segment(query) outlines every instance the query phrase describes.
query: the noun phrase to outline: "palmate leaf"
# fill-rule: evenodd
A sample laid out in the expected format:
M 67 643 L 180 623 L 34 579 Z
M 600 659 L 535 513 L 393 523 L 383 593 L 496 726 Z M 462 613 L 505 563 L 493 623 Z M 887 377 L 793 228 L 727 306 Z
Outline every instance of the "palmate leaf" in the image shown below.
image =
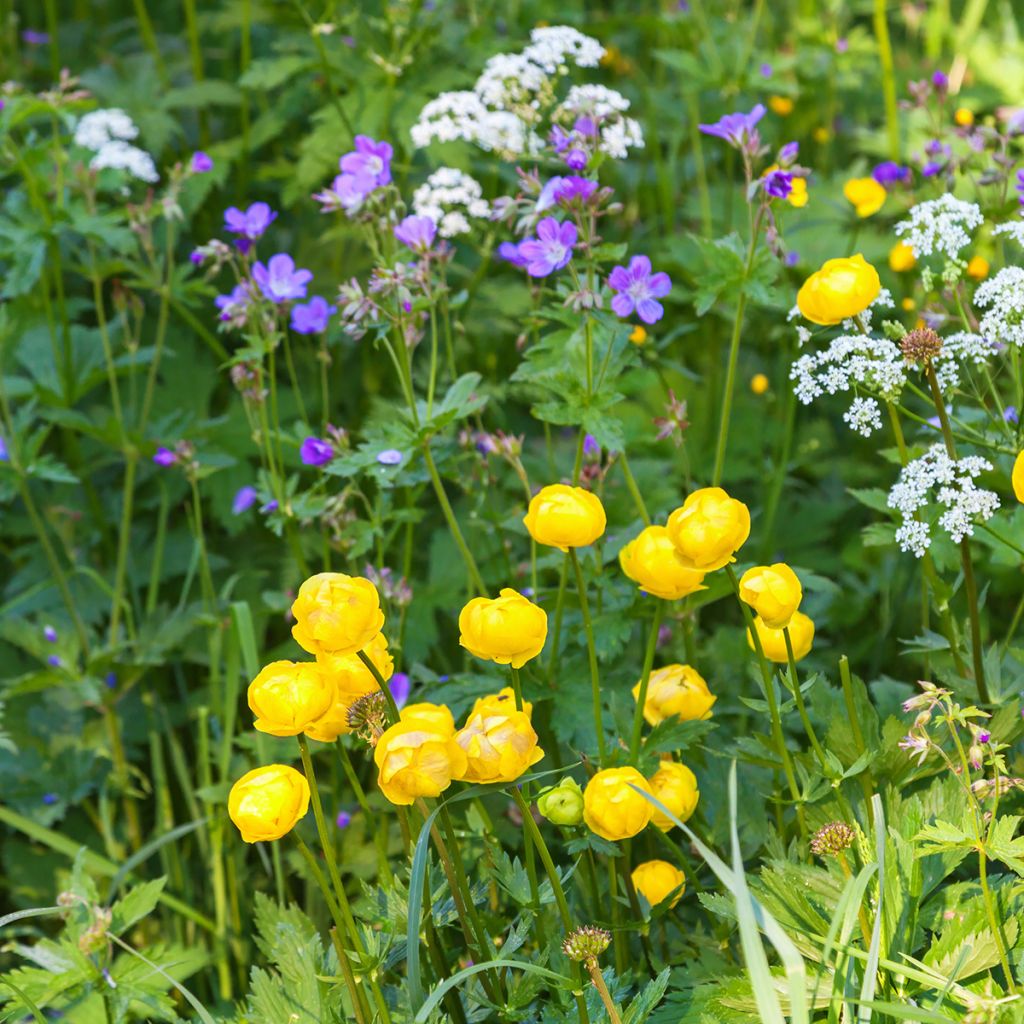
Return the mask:
M 628 1005 L 623 1016 L 623 1024 L 642 1024 L 650 1015 L 664 995 L 670 975 L 670 968 L 665 968 L 657 977 L 647 983 L 641 991 Z
M 993 858 L 1002 862 L 1020 876 L 1024 876 L 1024 836 L 1014 836 L 1021 819 L 1019 816 L 1003 816 L 996 821 L 991 839 L 986 844 L 986 849 Z
M 924 962 L 942 975 L 953 976 L 954 968 L 958 968 L 955 974 L 957 980 L 964 981 L 983 971 L 996 967 L 1000 963 L 999 947 L 981 908 L 977 908 L 977 913 L 969 913 L 972 920 L 980 916 L 976 927 L 972 928 L 957 916 L 950 921 L 948 926 L 923 957 Z M 1020 931 L 1016 918 L 1008 918 L 1003 925 L 1003 933 L 1008 947 L 1012 948 Z

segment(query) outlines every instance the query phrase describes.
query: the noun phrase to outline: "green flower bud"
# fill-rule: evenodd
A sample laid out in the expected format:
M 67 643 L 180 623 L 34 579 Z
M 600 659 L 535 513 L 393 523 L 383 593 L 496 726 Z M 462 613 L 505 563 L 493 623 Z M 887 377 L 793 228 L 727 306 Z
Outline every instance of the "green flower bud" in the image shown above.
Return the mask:
M 555 824 L 563 826 L 576 826 L 582 821 L 584 801 L 580 785 L 570 777 L 566 777 L 555 786 L 542 794 L 537 801 L 537 808 L 543 816 Z

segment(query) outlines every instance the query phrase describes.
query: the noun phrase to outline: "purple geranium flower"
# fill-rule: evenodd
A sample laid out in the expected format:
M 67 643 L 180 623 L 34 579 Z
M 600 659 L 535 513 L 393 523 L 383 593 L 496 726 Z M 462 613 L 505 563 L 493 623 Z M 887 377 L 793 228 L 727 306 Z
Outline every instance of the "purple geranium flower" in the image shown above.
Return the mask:
M 559 184 L 556 188 L 554 194 L 555 201 L 561 204 L 567 204 L 577 199 L 584 204 L 590 200 L 597 190 L 598 182 L 576 175 L 570 175 L 558 180 Z
M 355 150 L 343 156 L 340 161 L 340 169 L 344 175 L 348 175 L 355 179 L 355 184 L 359 190 L 366 194 L 391 182 L 390 162 L 393 155 L 393 148 L 389 143 L 376 141 L 366 135 L 357 135 L 354 140 Z
M 167 467 L 175 464 L 177 460 L 175 452 L 161 445 L 153 456 L 153 462 L 162 467 Z
M 248 282 L 240 282 L 229 294 L 217 296 L 214 301 L 216 306 L 220 311 L 219 319 L 224 322 L 243 322 L 251 301 L 251 295 Z
M 256 488 L 250 485 L 246 485 L 239 489 L 235 495 L 232 504 L 232 513 L 237 516 L 243 513 L 253 506 L 258 496 Z
M 775 198 L 786 198 L 792 190 L 792 175 L 786 171 L 776 169 L 767 174 L 763 180 L 766 193 Z
M 784 261 L 785 265 L 789 267 L 795 267 L 799 262 L 799 254 L 796 250 L 792 250 L 785 254 Z
M 352 817 L 351 813 L 345 810 L 338 811 L 336 818 L 336 826 L 340 829 L 345 829 L 351 823 Z
M 585 169 L 588 161 L 588 156 L 586 151 L 578 147 L 574 147 L 567 152 L 565 156 L 565 164 L 570 170 L 579 171 Z
M 932 83 L 935 88 L 941 92 L 944 92 L 948 87 L 949 81 L 947 75 L 938 69 L 932 76 Z
M 793 141 L 784 145 L 779 151 L 778 157 L 780 165 L 787 166 L 793 163 L 797 158 L 799 154 L 799 142 Z
M 773 71 L 772 65 L 766 62 L 760 65 L 760 73 L 764 78 L 768 78 L 772 77 Z
M 394 237 L 402 244 L 417 253 L 426 253 L 431 247 L 436 237 L 437 228 L 432 218 L 425 216 L 408 216 L 393 228 Z
M 51 625 L 45 625 L 43 631 L 44 638 L 50 643 L 56 643 L 58 638 L 57 630 Z
M 279 503 L 276 499 L 272 499 L 260 507 L 259 511 L 264 514 L 270 514 L 277 511 L 279 507 Z
M 560 176 L 554 176 L 544 185 L 536 201 L 535 208 L 536 212 L 542 212 L 554 205 L 557 200 L 557 192 L 566 179 Z
M 408 700 L 411 689 L 411 682 L 410 677 L 405 673 L 396 671 L 388 682 L 388 687 L 397 706 L 400 710 Z
M 255 241 L 263 235 L 278 215 L 264 202 L 254 202 L 244 212 L 236 207 L 230 207 L 225 211 L 224 218 L 225 229 L 230 232 L 250 241 Z
M 213 169 L 213 162 L 209 155 L 202 151 L 196 151 L 191 158 L 191 171 L 194 173 L 204 173 Z
M 763 104 L 758 104 L 748 113 L 736 112 L 723 116 L 719 121 L 712 124 L 700 124 L 699 128 L 701 132 L 721 138 L 738 148 L 742 148 L 752 140 L 757 137 L 756 126 L 767 111 Z
M 519 246 L 519 255 L 527 261 L 526 269 L 529 275 L 535 277 L 544 277 L 566 266 L 572 258 L 573 248 L 577 240 L 577 229 L 571 222 L 560 224 L 553 218 L 544 218 L 537 226 L 537 238 L 524 240 Z
M 665 272 L 653 273 L 649 257 L 639 255 L 632 258 L 628 267 L 616 266 L 609 275 L 608 284 L 617 293 L 611 303 L 613 311 L 620 317 L 628 317 L 635 310 L 640 319 L 650 325 L 662 318 L 664 311 L 662 304 L 656 300 L 667 295 L 671 289 L 671 280 Z
M 893 161 L 886 161 L 877 165 L 872 172 L 872 177 L 880 184 L 887 188 L 891 185 L 909 180 L 911 172 L 909 168 L 904 167 Z
M 1019 419 L 1018 415 L 1018 411 L 1016 407 L 1012 405 L 1010 405 L 1005 408 L 1003 416 L 1004 420 L 1009 423 L 1017 424 Z
M 501 243 L 498 247 L 498 256 L 502 259 L 521 269 L 525 269 L 528 263 L 525 257 L 520 253 L 518 244 L 510 241 L 506 241 Z
M 254 264 L 252 272 L 253 278 L 265 297 L 274 303 L 306 298 L 307 285 L 314 275 L 308 269 L 296 269 L 294 261 L 291 256 L 285 253 L 279 253 L 271 257 L 266 265 L 258 261 Z
M 601 448 L 595 437 L 591 434 L 587 433 L 584 438 L 583 449 L 585 455 L 590 456 L 596 456 L 600 454 Z
M 292 306 L 290 326 L 292 330 L 300 334 L 310 334 L 321 333 L 327 329 L 330 316 L 337 312 L 337 307 L 328 303 L 323 297 L 315 296 L 308 303 Z
M 335 452 L 330 443 L 314 436 L 309 436 L 303 442 L 300 449 L 300 458 L 305 465 L 319 467 L 327 464 L 334 458 Z
M 385 449 L 378 453 L 376 460 L 380 465 L 393 466 L 400 464 L 403 458 L 401 451 L 394 449 Z
M 10 456 L 7 444 L 4 438 L 0 436 L 0 462 L 9 461 Z
M 47 659 L 48 664 L 53 667 L 60 667 L 62 663 L 61 658 L 55 654 L 51 654 Z
M 1020 203 L 1024 204 L 1024 171 L 1018 171 L 1015 184 L 1015 189 L 1018 194 Z

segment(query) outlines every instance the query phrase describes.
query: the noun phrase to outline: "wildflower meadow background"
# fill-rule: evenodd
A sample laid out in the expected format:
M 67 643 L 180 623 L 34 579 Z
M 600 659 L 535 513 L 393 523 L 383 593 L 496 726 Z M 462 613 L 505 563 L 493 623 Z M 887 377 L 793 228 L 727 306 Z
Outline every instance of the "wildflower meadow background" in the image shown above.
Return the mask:
M 2 6 L 0 28 L 0 1020 L 273 1024 L 888 1022 L 1024 1021 L 1024 573 L 1024 46 L 1018 3 L 983 0 L 703 0 L 599 4 L 298 0 L 50 0 Z

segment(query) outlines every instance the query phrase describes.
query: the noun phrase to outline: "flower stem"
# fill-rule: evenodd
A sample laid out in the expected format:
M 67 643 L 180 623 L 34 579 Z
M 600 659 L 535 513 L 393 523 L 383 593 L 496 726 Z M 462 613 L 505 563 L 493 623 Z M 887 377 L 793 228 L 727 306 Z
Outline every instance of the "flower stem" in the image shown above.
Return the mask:
M 787 652 L 790 685 L 803 726 L 824 774 L 829 778 L 831 773 L 825 753 L 821 745 L 808 715 L 799 682 L 795 656 L 790 633 L 788 626 L 783 628 L 783 635 Z
M 564 604 L 564 600 L 568 571 L 569 557 L 567 553 L 563 560 L 561 568 L 555 606 L 551 650 L 548 665 L 548 671 L 549 681 L 553 683 L 556 664 L 558 659 Z
M 637 760 L 639 753 L 644 711 L 651 672 L 660 628 L 664 611 L 664 601 L 657 599 L 645 652 L 642 673 L 633 720 L 630 747 L 630 760 L 635 764 Z
M 608 1014 L 611 1024 L 621 1024 L 621 1018 L 605 982 L 599 965 L 596 959 L 590 959 L 587 963 L 587 969 L 593 983 L 598 992 Z
M 584 578 L 575 548 L 569 548 L 569 556 L 574 570 L 587 643 L 588 658 L 591 681 L 592 699 L 595 726 L 597 737 L 599 760 L 603 765 L 606 755 L 606 749 L 601 702 L 599 670 L 597 660 L 594 634 Z
M 622 467 L 624 477 L 628 488 L 642 520 L 645 526 L 651 526 L 651 520 L 645 502 L 630 468 L 625 451 L 618 453 L 618 459 Z
M 371 673 L 385 698 L 387 705 L 387 715 L 389 724 L 396 724 L 400 719 L 400 712 L 393 696 L 386 682 L 371 659 L 364 650 L 359 650 L 357 655 L 364 665 Z
M 874 0 L 874 29 L 879 52 L 886 120 L 889 155 L 891 160 L 898 161 L 900 156 L 900 146 L 897 98 L 893 57 L 886 15 L 886 0 Z

